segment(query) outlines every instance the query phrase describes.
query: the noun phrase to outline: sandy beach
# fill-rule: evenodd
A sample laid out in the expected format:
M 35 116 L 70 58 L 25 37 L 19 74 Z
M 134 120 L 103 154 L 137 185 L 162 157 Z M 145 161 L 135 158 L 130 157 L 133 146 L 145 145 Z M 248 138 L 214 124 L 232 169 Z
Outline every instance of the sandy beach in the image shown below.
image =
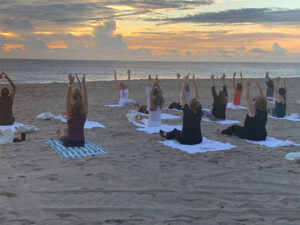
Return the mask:
M 137 127 L 129 123 L 126 118 L 129 107 L 117 108 L 104 107 L 105 104 L 116 104 L 118 100 L 118 93 L 114 82 L 88 82 L 89 119 L 105 124 L 106 128 L 95 128 L 84 132 L 88 139 L 101 145 L 109 154 L 73 159 L 63 159 L 45 143 L 46 139 L 55 139 L 55 131 L 59 128 L 63 129 L 65 125 L 57 121 L 43 121 L 35 119 L 37 115 L 44 112 L 50 112 L 57 115 L 65 110 L 65 97 L 67 84 L 18 84 L 13 111 L 17 122 L 38 126 L 39 131 L 28 135 L 26 142 L 4 145 L 0 145 L 0 224 L 11 225 L 28 224 L 49 225 L 59 225 L 142 224 L 161 224 L 232 225 L 251 224 L 280 225 L 300 223 L 300 168 L 298 163 L 285 160 L 285 156 L 288 152 L 299 151 L 299 147 L 292 147 L 269 148 L 253 144 L 237 138 L 218 135 L 215 130 L 228 127 L 216 123 L 202 122 L 202 132 L 205 137 L 225 143 L 229 142 L 237 147 L 230 150 L 193 154 L 170 148 L 158 143 L 163 139 L 157 134 L 150 135 L 136 130 Z M 269 119 L 267 125 L 268 135 L 283 140 L 290 140 L 300 144 L 299 135 L 300 122 Z M 296 113 L 300 114 L 300 107 L 295 101 L 300 100 L 299 93 L 300 78 L 287 79 L 288 95 L 287 114 Z M 161 84 L 164 94 L 166 106 L 173 101 L 179 101 L 179 95 L 175 80 L 162 80 Z M 213 100 L 208 80 L 197 80 L 202 108 L 210 108 Z M 146 103 L 145 80 L 136 80 L 131 82 L 130 97 L 137 101 Z M 227 118 L 243 122 L 247 111 L 227 109 Z M 232 81 L 228 78 L 227 83 L 230 103 L 232 100 Z M 255 97 L 259 93 L 253 82 L 251 88 L 251 96 Z M 163 121 L 168 124 L 182 124 L 180 119 Z M 221 81 L 216 80 L 217 90 L 221 89 Z M 265 91 L 265 82 L 261 78 L 260 82 Z M 177 112 L 168 112 L 177 115 L 182 115 Z

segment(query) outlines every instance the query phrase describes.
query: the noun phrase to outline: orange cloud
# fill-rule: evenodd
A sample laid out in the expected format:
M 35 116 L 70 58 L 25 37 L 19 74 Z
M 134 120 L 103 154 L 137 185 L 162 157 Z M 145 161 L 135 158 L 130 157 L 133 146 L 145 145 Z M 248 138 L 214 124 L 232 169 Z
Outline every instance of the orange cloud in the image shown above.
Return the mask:
M 25 50 L 24 45 L 20 44 L 3 44 L 5 45 L 1 48 L 5 51 L 10 52 L 16 50 Z
M 48 48 L 51 49 L 66 49 L 67 47 L 67 46 L 64 41 L 54 41 L 52 42 L 47 44 Z

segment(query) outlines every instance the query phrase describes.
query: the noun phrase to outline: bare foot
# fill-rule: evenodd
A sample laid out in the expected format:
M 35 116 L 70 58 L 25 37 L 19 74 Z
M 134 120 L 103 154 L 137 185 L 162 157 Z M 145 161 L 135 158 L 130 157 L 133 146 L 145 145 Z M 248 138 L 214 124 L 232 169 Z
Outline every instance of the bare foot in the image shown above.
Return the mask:
M 59 128 L 56 132 L 57 139 L 60 139 L 61 137 L 61 132 Z

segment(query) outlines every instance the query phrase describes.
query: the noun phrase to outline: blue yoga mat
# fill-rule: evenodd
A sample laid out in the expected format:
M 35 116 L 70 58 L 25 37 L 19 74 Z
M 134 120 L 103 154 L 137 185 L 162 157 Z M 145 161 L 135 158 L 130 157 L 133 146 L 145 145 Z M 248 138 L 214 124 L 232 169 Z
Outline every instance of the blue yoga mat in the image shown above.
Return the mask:
M 65 147 L 61 141 L 56 139 L 57 140 L 47 140 L 46 143 L 50 146 L 63 158 L 77 158 L 87 156 L 92 156 L 98 154 L 107 154 L 109 153 L 100 146 L 98 144 L 91 142 L 87 140 L 85 142 L 85 146 L 83 147 Z

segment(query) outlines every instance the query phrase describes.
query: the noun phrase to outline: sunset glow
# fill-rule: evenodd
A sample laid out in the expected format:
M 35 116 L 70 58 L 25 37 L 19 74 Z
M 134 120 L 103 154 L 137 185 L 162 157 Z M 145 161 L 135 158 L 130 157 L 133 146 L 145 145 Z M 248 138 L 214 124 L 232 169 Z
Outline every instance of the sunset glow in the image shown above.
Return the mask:
M 264 3 L 250 0 L 229 0 L 159 1 L 138 0 L 134 1 L 113 1 L 99 0 L 73 1 L 69 0 L 55 4 L 50 1 L 45 0 L 43 5 L 39 5 L 33 0 L 26 1 L 16 0 L 18 1 L 1 3 L 0 12 L 5 19 L 0 19 L 0 57 L 18 57 L 18 53 L 26 52 L 27 58 L 37 58 L 41 55 L 46 58 L 59 57 L 69 59 L 76 59 L 74 52 L 83 53 L 90 59 L 150 60 L 165 60 L 198 61 L 214 59 L 218 61 L 300 61 L 300 17 L 300 3 L 290 0 Z M 50 11 L 54 13 L 45 13 Z

